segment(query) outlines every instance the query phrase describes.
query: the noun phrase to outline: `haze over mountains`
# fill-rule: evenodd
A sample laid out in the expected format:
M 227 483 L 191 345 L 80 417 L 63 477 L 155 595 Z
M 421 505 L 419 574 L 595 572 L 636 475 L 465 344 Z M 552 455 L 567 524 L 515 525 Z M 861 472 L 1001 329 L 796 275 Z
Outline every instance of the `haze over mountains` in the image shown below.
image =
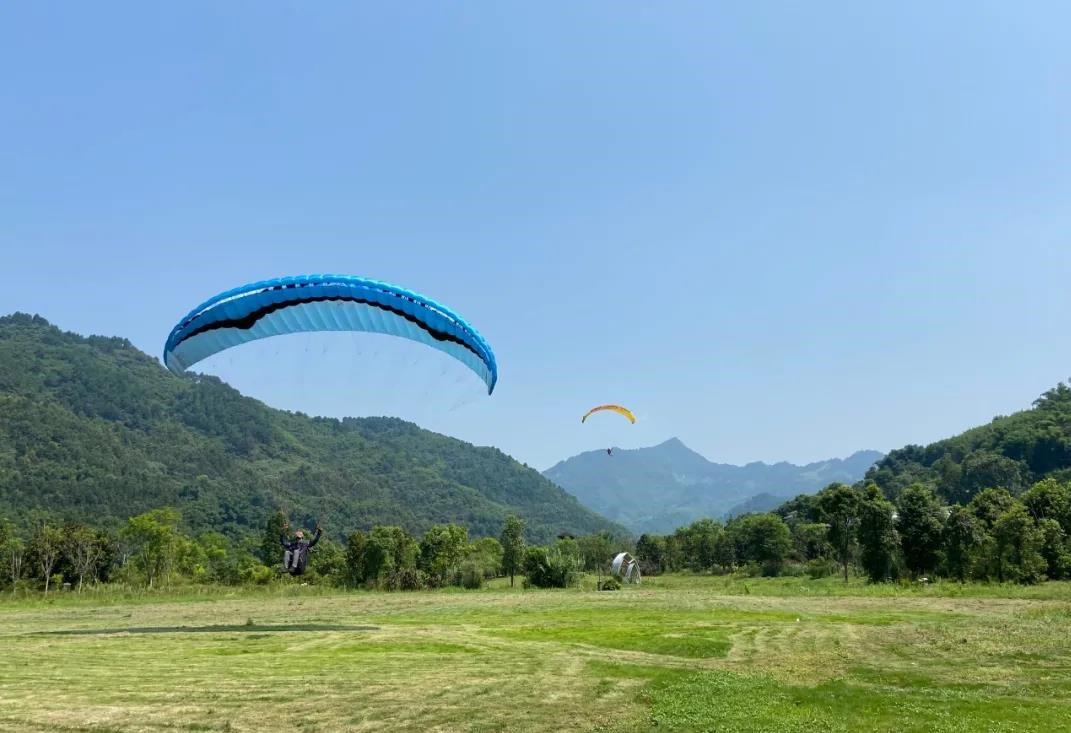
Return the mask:
M 612 457 L 603 450 L 587 452 L 563 461 L 543 472 L 545 476 L 578 498 L 584 505 L 637 533 L 648 532 L 665 533 L 703 517 L 717 518 L 746 511 L 766 511 L 801 493 L 813 493 L 833 482 L 855 483 L 864 477 L 868 469 L 884 456 L 881 452 L 869 450 L 859 451 L 844 459 L 832 459 L 799 466 L 785 462 L 770 464 L 756 462 L 741 466 L 714 463 L 689 448 L 676 437 L 655 446 L 633 450 L 615 449 Z

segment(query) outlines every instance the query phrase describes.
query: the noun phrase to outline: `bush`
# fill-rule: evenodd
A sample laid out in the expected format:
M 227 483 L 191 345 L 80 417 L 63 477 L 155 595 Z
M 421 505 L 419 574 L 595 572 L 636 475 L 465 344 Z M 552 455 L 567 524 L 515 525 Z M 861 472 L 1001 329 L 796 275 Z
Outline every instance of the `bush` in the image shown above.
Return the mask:
M 424 572 L 416 568 L 395 569 L 385 574 L 381 582 L 383 589 L 389 591 L 412 591 L 427 588 L 428 580 Z
M 480 563 L 470 561 L 463 564 L 459 576 L 460 585 L 464 588 L 472 590 L 481 588 L 483 584 L 485 575 L 484 570 Z
M 812 579 L 818 579 L 832 576 L 840 573 L 840 567 L 836 562 L 820 559 L 814 559 L 807 562 L 806 567 L 807 575 Z
M 597 590 L 602 591 L 616 591 L 621 589 L 621 584 L 615 577 L 609 577 L 601 580 L 598 584 Z
M 558 550 L 538 546 L 527 548 L 524 559 L 524 570 L 529 586 L 545 588 L 562 588 L 569 587 L 575 578 L 578 568 L 578 559 Z

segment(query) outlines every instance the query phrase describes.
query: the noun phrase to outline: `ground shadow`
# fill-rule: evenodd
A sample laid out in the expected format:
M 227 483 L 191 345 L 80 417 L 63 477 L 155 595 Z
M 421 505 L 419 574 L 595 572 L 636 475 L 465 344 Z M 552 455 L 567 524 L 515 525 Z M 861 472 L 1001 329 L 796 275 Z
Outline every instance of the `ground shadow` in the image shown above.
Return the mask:
M 317 624 L 308 623 L 304 624 L 246 624 L 195 626 L 171 626 L 81 629 L 31 632 L 35 635 L 91 635 L 196 633 L 301 632 L 360 631 L 370 631 L 379 630 L 378 626 L 361 625 Z

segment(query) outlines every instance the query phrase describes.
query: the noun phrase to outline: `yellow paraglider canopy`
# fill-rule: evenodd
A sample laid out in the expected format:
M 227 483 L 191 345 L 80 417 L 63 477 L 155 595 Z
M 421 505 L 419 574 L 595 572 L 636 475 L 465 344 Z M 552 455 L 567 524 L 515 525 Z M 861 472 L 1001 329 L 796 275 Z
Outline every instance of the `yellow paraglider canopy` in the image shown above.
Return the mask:
M 586 421 L 587 417 L 596 412 L 603 411 L 614 411 L 626 417 L 633 425 L 637 420 L 632 412 L 623 406 L 611 404 L 606 404 L 595 407 L 588 411 L 582 418 L 582 422 Z

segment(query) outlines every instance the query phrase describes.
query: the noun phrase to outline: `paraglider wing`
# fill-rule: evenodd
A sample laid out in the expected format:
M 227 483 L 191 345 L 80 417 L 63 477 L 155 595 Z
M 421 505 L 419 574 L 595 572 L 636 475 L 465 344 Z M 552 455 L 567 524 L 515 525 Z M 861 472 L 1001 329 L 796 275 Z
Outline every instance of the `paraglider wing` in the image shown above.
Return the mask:
M 636 421 L 635 415 L 629 410 L 623 406 L 611 404 L 596 406 L 588 411 L 582 418 L 582 422 L 585 422 L 588 417 L 594 413 L 602 411 L 611 411 L 616 412 L 626 417 L 633 425 Z
M 180 373 L 194 364 L 225 349 L 258 339 L 285 334 L 312 331 L 364 331 L 394 335 L 422 343 L 449 354 L 473 371 L 483 380 L 491 395 L 497 382 L 497 365 L 491 348 L 473 327 L 450 309 L 423 296 L 390 284 L 355 276 L 325 274 L 287 277 L 253 283 L 219 294 L 194 309 L 173 328 L 165 344 L 164 363 L 173 372 Z

